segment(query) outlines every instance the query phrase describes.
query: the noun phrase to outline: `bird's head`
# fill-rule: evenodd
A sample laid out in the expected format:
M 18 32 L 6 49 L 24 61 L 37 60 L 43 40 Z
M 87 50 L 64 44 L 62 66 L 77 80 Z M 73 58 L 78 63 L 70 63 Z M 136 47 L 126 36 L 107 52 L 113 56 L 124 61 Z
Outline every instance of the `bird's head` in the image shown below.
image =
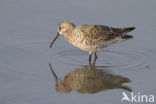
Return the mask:
M 60 22 L 58 25 L 57 29 L 59 34 L 62 35 L 62 34 L 65 35 L 68 31 L 69 33 L 71 29 L 72 31 L 75 26 L 74 24 L 68 21 L 62 21 L 64 22 Z
M 63 35 L 70 34 L 74 28 L 76 26 L 74 24 L 68 21 L 64 21 L 59 23 L 57 28 L 58 32 L 52 42 L 50 46 L 50 48 L 51 48 L 56 39 L 61 35 Z

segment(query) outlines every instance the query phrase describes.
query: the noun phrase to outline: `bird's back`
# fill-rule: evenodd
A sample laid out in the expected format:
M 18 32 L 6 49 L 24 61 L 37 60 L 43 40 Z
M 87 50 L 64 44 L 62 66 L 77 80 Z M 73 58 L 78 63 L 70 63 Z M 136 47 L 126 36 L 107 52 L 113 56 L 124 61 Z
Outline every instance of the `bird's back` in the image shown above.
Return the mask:
M 105 40 L 109 40 L 117 37 L 122 35 L 123 34 L 124 34 L 131 31 L 135 29 L 135 27 L 121 28 L 115 28 L 102 25 L 98 25 L 86 24 L 82 24 L 84 25 L 80 25 L 75 28 L 75 30 L 74 34 L 80 35 L 78 34 L 80 33 L 85 37 L 91 37 L 95 39 L 101 38 L 101 37 Z
M 74 40 L 74 45 L 84 50 L 88 50 L 88 52 L 90 48 L 90 51 L 96 51 L 97 46 L 99 48 L 101 48 L 107 46 L 110 44 L 114 43 L 117 41 L 114 39 L 119 38 L 123 38 L 127 32 L 131 31 L 136 28 L 132 27 L 126 28 L 115 28 L 102 25 L 83 24 L 83 25 L 76 26 L 72 33 L 75 39 Z M 124 39 L 132 38 L 132 36 L 129 36 Z

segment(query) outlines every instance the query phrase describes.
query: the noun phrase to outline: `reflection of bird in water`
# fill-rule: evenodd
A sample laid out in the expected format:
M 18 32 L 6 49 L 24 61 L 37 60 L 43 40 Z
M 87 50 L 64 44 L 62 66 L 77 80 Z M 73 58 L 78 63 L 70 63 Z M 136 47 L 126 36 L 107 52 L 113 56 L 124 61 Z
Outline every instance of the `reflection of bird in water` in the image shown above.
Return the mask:
M 51 70 L 54 77 L 55 77 L 56 83 L 56 90 L 59 92 L 67 92 L 65 93 L 72 91 L 70 90 L 75 90 L 81 93 L 95 93 L 103 90 L 112 89 L 122 89 L 130 91 L 132 90 L 128 87 L 121 84 L 129 82 L 131 81 L 129 79 L 119 75 L 114 75 L 109 72 L 105 71 L 101 69 L 97 69 L 97 67 L 93 65 L 86 66 L 82 68 L 78 68 L 75 70 L 67 74 L 64 78 L 64 80 L 59 80 L 57 76 L 53 70 L 51 64 L 49 64 Z

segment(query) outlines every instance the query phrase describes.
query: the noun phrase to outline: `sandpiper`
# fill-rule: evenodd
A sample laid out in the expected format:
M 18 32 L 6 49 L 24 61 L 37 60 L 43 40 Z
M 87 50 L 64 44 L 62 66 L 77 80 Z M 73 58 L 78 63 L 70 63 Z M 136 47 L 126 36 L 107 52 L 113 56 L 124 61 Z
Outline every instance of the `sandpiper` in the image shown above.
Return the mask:
M 59 23 L 57 28 L 58 30 L 58 32 L 56 36 L 52 42 L 50 46 L 50 48 L 51 48 L 56 39 L 61 35 L 65 35 L 64 36 L 68 42 L 77 47 L 81 49 L 81 50 L 88 51 L 89 53 L 89 61 L 91 61 L 92 52 L 93 53 L 95 54 L 95 60 L 97 57 L 96 52 L 100 51 L 103 48 L 115 43 L 119 42 L 133 38 L 133 36 L 129 35 L 127 35 L 127 33 L 135 29 L 135 27 L 121 28 L 115 28 L 107 26 L 101 25 L 85 24 L 79 25 L 77 26 L 72 23 L 68 21 L 64 21 Z

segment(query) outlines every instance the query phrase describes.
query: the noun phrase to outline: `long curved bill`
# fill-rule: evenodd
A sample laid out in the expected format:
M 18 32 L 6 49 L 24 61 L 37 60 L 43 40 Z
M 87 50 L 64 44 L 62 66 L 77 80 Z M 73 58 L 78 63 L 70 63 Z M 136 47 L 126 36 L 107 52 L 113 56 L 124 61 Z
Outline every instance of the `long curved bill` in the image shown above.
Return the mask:
M 57 33 L 55 37 L 52 42 L 51 41 L 50 48 L 51 48 L 56 39 L 61 35 L 58 33 Z

